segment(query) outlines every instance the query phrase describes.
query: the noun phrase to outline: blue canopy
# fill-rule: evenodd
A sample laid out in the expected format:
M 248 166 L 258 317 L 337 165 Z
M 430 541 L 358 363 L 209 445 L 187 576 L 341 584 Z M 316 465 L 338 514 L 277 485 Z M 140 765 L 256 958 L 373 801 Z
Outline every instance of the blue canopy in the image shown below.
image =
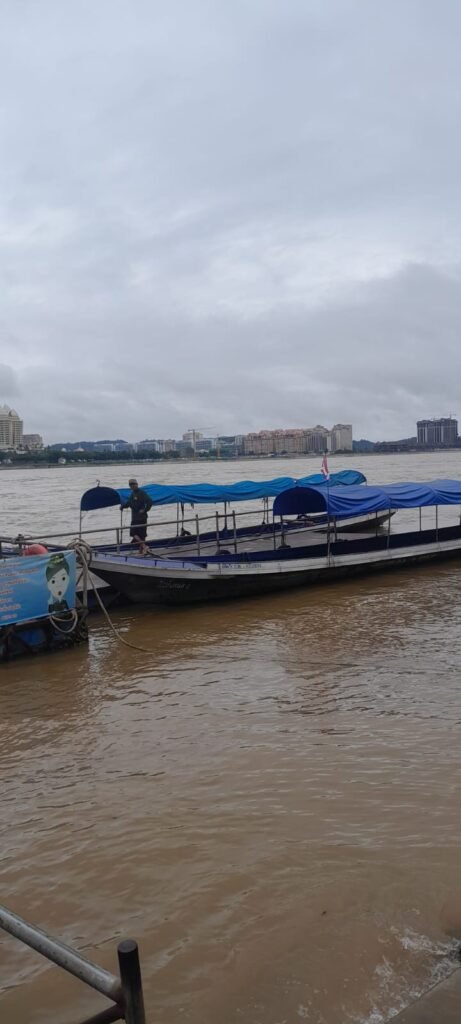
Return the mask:
M 227 485 L 216 485 L 207 483 L 187 485 L 174 485 L 146 484 L 142 488 L 151 498 L 154 505 L 219 503 L 261 499 L 275 496 L 290 488 L 314 485 L 320 487 L 327 486 L 324 478 L 320 472 L 297 480 L 290 477 L 282 477 L 263 482 L 243 481 Z M 127 500 L 130 494 L 129 488 L 114 489 L 101 486 L 86 491 L 82 496 L 80 506 L 81 512 L 118 505 Z M 338 487 L 353 486 L 366 482 L 366 477 L 360 472 L 353 470 L 346 470 L 331 474 L 328 484 Z
M 453 480 L 437 480 L 427 483 L 403 483 L 380 486 L 323 487 L 299 486 L 286 490 L 277 496 L 273 506 L 274 514 L 282 516 L 319 512 L 326 512 L 332 517 L 351 517 L 390 509 L 419 508 L 429 506 L 461 504 L 461 481 Z
M 120 505 L 120 497 L 117 491 L 108 487 L 98 485 L 98 486 L 87 491 L 83 495 L 81 499 L 80 506 L 81 511 L 85 511 L 93 509 L 108 507 L 116 505 Z

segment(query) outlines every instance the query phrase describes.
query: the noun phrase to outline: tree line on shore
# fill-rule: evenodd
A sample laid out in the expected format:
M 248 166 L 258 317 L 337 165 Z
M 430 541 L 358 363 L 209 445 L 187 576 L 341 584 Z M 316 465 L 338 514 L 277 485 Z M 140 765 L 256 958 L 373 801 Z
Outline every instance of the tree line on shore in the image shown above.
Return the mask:
M 53 466 L 58 464 L 61 460 L 65 460 L 66 464 L 93 463 L 113 463 L 165 461 L 187 459 L 194 458 L 194 452 L 192 447 L 182 452 L 171 451 L 166 453 L 160 453 L 155 450 L 144 451 L 140 454 L 130 451 L 65 451 L 48 448 L 44 448 L 36 451 L 16 452 L 0 452 L 0 466 L 21 465 Z M 212 450 L 208 452 L 196 453 L 195 457 L 203 461 L 217 456 L 217 450 Z

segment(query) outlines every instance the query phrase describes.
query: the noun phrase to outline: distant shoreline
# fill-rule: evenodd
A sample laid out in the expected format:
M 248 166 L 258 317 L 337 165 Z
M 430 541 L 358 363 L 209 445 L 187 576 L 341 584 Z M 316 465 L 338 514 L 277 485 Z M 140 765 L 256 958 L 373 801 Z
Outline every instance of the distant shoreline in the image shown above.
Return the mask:
M 302 460 L 318 461 L 322 457 L 322 453 L 291 453 L 284 455 L 245 455 L 222 458 L 214 456 L 205 459 L 195 458 L 147 459 L 105 460 L 75 461 L 69 460 L 62 464 L 55 462 L 47 463 L 24 461 L 6 465 L 0 462 L 0 472 L 5 471 L 25 469 L 68 469 L 113 466 L 175 465 L 180 466 L 185 465 L 230 464 L 237 462 L 272 462 Z M 327 453 L 328 459 L 342 458 L 381 457 L 390 455 L 395 456 L 407 456 L 450 453 L 455 452 L 461 453 L 461 447 L 450 448 L 416 449 L 405 451 L 375 451 Z

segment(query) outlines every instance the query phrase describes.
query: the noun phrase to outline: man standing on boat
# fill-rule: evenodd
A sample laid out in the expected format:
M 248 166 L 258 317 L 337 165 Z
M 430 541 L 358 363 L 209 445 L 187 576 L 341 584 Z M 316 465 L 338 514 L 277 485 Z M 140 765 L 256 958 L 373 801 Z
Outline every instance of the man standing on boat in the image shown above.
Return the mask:
M 147 554 L 149 549 L 146 544 L 147 526 L 147 519 L 148 513 L 154 503 L 146 492 L 140 488 L 138 482 L 135 478 L 131 478 L 128 483 L 131 490 L 130 497 L 121 505 L 122 509 L 131 508 L 131 522 L 130 535 L 132 539 L 132 543 L 140 543 L 140 554 Z

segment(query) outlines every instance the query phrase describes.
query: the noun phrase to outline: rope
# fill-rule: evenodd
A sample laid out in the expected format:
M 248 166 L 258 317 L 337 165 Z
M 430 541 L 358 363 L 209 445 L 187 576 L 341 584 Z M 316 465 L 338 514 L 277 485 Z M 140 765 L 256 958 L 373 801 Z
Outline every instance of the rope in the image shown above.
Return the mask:
M 113 623 L 99 593 L 94 580 L 90 573 L 91 581 L 93 585 L 93 591 L 99 605 L 117 640 L 122 644 L 127 647 L 143 653 L 152 654 L 154 655 L 158 653 L 152 649 L 149 649 L 132 643 L 124 639 Z
M 50 614 L 49 619 L 56 630 L 60 633 L 65 635 L 69 635 L 75 631 L 79 621 L 78 612 L 74 609 L 69 609 L 69 613 L 65 613 L 70 617 L 66 618 L 59 616 Z M 58 623 L 65 623 L 66 622 L 69 624 L 68 628 L 63 629 Z
M 85 541 L 80 538 L 76 538 L 67 544 L 68 549 L 76 551 L 77 557 L 79 557 L 82 564 L 86 564 L 89 568 L 92 557 L 92 550 L 90 545 Z
M 92 548 L 88 543 L 79 538 L 77 538 L 69 543 L 68 547 L 76 551 L 77 555 L 86 566 L 89 578 L 93 586 L 93 592 L 100 607 L 106 619 L 116 638 L 120 643 L 129 648 L 144 653 L 156 655 L 156 651 L 132 643 L 124 638 L 116 628 L 103 602 L 97 587 L 97 582 L 90 570 L 90 566 L 92 557 Z

